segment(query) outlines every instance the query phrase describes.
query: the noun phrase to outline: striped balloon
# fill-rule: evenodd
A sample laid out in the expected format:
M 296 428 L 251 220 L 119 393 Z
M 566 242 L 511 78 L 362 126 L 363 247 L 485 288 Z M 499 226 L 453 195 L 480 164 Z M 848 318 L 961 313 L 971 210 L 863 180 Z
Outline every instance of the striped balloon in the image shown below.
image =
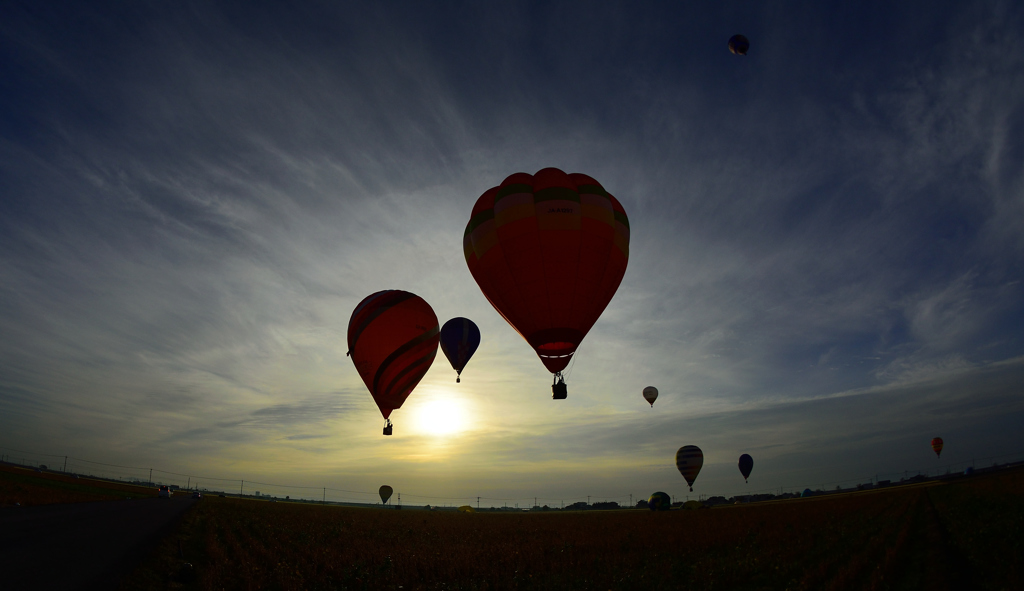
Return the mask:
M 690 488 L 690 492 L 693 491 L 692 487 L 694 482 L 702 467 L 703 461 L 703 455 L 701 449 L 691 444 L 678 449 L 676 456 L 676 466 L 687 482 Z
M 944 445 L 942 438 L 936 437 L 931 440 L 931 447 L 936 454 L 939 458 Z
M 429 304 L 414 294 L 398 290 L 386 290 L 367 296 L 354 310 L 348 328 L 349 353 L 360 375 L 386 420 L 394 409 L 399 409 L 412 391 L 429 369 L 436 355 L 439 341 L 439 328 L 436 316 Z

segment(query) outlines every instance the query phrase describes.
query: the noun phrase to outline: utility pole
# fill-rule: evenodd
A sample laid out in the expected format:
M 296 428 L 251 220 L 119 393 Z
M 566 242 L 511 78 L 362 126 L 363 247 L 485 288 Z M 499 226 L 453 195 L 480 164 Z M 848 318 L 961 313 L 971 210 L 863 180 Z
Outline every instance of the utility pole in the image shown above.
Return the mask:
M 153 483 L 152 476 L 152 468 L 150 469 L 149 478 L 149 483 L 151 484 Z
M 537 497 L 535 497 L 535 501 L 534 506 L 537 506 Z
M 62 472 L 66 472 L 67 456 L 65 456 L 64 467 L 63 466 Z
M 187 486 L 186 488 L 187 490 L 191 490 L 190 483 L 190 477 L 189 477 Z
M 587 499 L 588 499 L 587 503 L 588 507 L 590 504 L 590 500 L 591 496 L 589 495 L 588 494 Z
M 326 505 L 325 504 L 326 494 L 326 489 L 324 486 L 323 493 L 323 500 L 322 504 Z
M 243 496 L 243 493 L 242 493 L 244 485 L 244 480 L 241 480 L 240 487 L 240 491 L 239 495 L 240 497 Z
M 479 510 L 480 504 L 480 498 L 478 495 L 477 500 L 477 507 Z
M 633 495 L 631 493 L 630 496 L 630 507 L 633 507 L 633 504 L 632 499 Z

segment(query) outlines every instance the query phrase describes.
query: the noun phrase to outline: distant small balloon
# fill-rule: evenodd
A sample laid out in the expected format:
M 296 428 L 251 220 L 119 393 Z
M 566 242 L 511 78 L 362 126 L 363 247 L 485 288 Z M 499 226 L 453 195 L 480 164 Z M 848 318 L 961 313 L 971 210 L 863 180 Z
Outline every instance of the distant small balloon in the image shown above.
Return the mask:
M 751 456 L 747 454 L 742 454 L 739 459 L 738 466 L 740 471 L 744 478 L 746 482 L 752 470 L 753 465 L 753 461 Z
M 393 492 L 392 487 L 384 485 L 379 488 L 379 493 L 382 503 L 387 503 L 388 499 L 392 496 Z
M 703 454 L 699 447 L 692 445 L 687 445 L 678 450 L 676 456 L 676 462 L 677 468 L 688 483 L 691 492 L 693 492 L 693 484 L 702 467 L 703 461 Z
M 931 447 L 936 454 L 939 458 L 944 445 L 942 438 L 936 437 L 931 440 Z
M 745 36 L 737 34 L 730 38 L 728 44 L 729 49 L 733 54 L 743 56 L 747 54 L 750 45 L 749 41 Z
M 642 394 L 645 400 L 649 402 L 652 408 L 657 398 L 658 398 L 659 392 L 657 388 L 652 386 L 649 386 L 643 389 Z
M 648 508 L 652 511 L 656 511 L 669 510 L 671 507 L 671 497 L 666 493 L 658 491 L 652 494 L 648 501 Z

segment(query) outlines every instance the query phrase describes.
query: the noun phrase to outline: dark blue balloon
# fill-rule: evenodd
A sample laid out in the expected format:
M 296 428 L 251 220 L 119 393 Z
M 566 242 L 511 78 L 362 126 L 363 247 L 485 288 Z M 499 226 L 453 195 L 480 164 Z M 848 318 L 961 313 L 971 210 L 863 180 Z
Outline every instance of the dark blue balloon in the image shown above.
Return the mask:
M 753 465 L 753 461 L 751 456 L 747 454 L 742 454 L 739 459 L 738 465 L 739 469 L 745 480 L 748 478 L 752 470 Z
M 478 327 L 469 319 L 458 317 L 446 322 L 440 330 L 440 347 L 459 376 L 464 368 L 479 346 L 481 336 Z M 457 382 L 460 382 L 460 377 L 457 377 Z

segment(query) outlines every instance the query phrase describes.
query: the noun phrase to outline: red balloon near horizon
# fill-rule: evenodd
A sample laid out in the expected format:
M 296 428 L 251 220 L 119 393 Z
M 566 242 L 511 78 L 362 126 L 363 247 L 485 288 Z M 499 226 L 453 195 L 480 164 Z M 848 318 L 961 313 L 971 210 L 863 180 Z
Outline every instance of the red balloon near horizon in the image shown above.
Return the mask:
M 469 269 L 484 295 L 501 315 L 533 348 L 547 369 L 559 379 L 585 336 L 609 303 L 621 282 L 628 262 L 629 222 L 622 205 L 592 177 L 577 173 L 568 174 L 556 168 L 545 168 L 535 174 L 517 173 L 506 178 L 500 186 L 489 189 L 476 202 L 464 235 L 464 252 Z
M 373 397 L 387 423 L 384 433 L 390 436 L 390 413 L 401 406 L 428 370 L 436 356 L 439 340 L 439 326 L 437 318 L 429 304 L 415 294 L 398 290 L 387 290 L 372 294 L 361 301 L 352 314 L 348 328 L 349 353 L 361 378 Z
M 931 440 L 931 447 L 936 454 L 939 458 L 944 445 L 942 438 L 936 437 Z

